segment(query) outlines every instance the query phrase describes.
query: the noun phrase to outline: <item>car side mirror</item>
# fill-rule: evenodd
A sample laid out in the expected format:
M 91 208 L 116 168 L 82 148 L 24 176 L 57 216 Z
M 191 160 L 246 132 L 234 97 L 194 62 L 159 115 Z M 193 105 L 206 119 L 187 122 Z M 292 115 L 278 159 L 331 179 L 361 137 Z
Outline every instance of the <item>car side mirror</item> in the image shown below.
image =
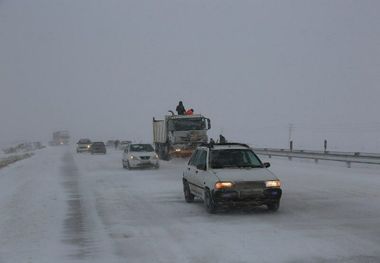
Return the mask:
M 265 162 L 264 164 L 263 162 L 264 167 L 266 168 L 270 167 L 270 163 L 269 162 Z
M 206 170 L 206 165 L 203 164 L 199 164 L 195 167 L 199 170 Z
M 211 123 L 210 119 L 207 119 L 208 130 L 209 129 L 211 129 Z

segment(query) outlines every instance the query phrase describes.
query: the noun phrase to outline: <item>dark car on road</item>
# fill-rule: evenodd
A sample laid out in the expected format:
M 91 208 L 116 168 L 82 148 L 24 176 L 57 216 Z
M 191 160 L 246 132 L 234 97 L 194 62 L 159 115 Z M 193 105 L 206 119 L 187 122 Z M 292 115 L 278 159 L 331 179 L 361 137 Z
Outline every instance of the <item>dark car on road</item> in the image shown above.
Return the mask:
M 91 145 L 90 150 L 91 154 L 99 153 L 106 154 L 106 147 L 104 143 L 105 142 L 93 142 Z

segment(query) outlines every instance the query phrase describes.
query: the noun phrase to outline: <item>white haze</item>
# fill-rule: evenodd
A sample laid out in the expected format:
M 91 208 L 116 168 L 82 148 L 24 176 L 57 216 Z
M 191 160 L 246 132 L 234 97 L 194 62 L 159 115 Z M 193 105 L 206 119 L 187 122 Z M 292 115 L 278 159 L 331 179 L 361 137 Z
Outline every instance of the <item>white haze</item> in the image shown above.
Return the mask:
M 152 141 L 151 117 L 163 117 L 169 109 L 173 109 L 179 101 L 212 119 L 211 135 L 215 137 L 222 132 L 228 139 L 249 142 L 258 146 L 287 147 L 289 124 L 293 124 L 292 138 L 297 148 L 321 149 L 324 139 L 328 139 L 330 149 L 358 151 L 380 151 L 380 105 L 380 30 L 379 1 L 232 1 L 138 0 L 134 1 L 118 0 L 99 1 L 95 0 L 0 0 L 0 142 L 4 143 L 22 139 L 48 141 L 53 130 L 68 129 L 75 139 L 85 137 L 104 140 L 115 138 Z

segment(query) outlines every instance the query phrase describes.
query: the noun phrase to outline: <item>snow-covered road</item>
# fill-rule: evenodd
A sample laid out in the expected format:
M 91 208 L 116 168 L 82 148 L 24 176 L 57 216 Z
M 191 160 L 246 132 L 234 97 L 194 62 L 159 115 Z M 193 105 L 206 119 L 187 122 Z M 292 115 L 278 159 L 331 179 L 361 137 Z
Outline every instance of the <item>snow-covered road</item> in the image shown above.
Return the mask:
M 162 162 L 160 170 L 124 170 L 121 165 L 121 152 L 111 151 L 106 155 L 75 154 L 71 147 L 52 147 L 39 152 L 33 157 L 0 170 L 0 263 L 17 262 L 164 262 L 363 262 L 380 262 L 380 169 L 376 167 L 359 167 L 347 168 L 334 163 L 325 164 L 302 161 L 289 161 L 285 159 L 269 159 L 272 165 L 270 169 L 276 173 L 283 182 L 284 193 L 280 210 L 276 213 L 269 213 L 263 208 L 258 208 L 250 212 L 234 211 L 212 215 L 207 214 L 200 201 L 188 205 L 183 200 L 181 174 L 185 162 L 181 160 Z

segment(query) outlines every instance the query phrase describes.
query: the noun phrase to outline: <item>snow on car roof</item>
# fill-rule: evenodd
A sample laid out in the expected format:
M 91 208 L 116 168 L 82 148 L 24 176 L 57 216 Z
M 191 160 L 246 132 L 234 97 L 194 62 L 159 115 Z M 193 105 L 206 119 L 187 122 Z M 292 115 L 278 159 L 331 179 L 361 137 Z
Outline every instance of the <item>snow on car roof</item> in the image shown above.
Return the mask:
M 210 145 L 212 144 L 205 145 L 201 145 L 201 147 L 210 148 L 215 150 L 228 149 L 246 149 L 251 148 L 248 145 L 239 143 L 227 143 L 223 144 L 216 144 Z

